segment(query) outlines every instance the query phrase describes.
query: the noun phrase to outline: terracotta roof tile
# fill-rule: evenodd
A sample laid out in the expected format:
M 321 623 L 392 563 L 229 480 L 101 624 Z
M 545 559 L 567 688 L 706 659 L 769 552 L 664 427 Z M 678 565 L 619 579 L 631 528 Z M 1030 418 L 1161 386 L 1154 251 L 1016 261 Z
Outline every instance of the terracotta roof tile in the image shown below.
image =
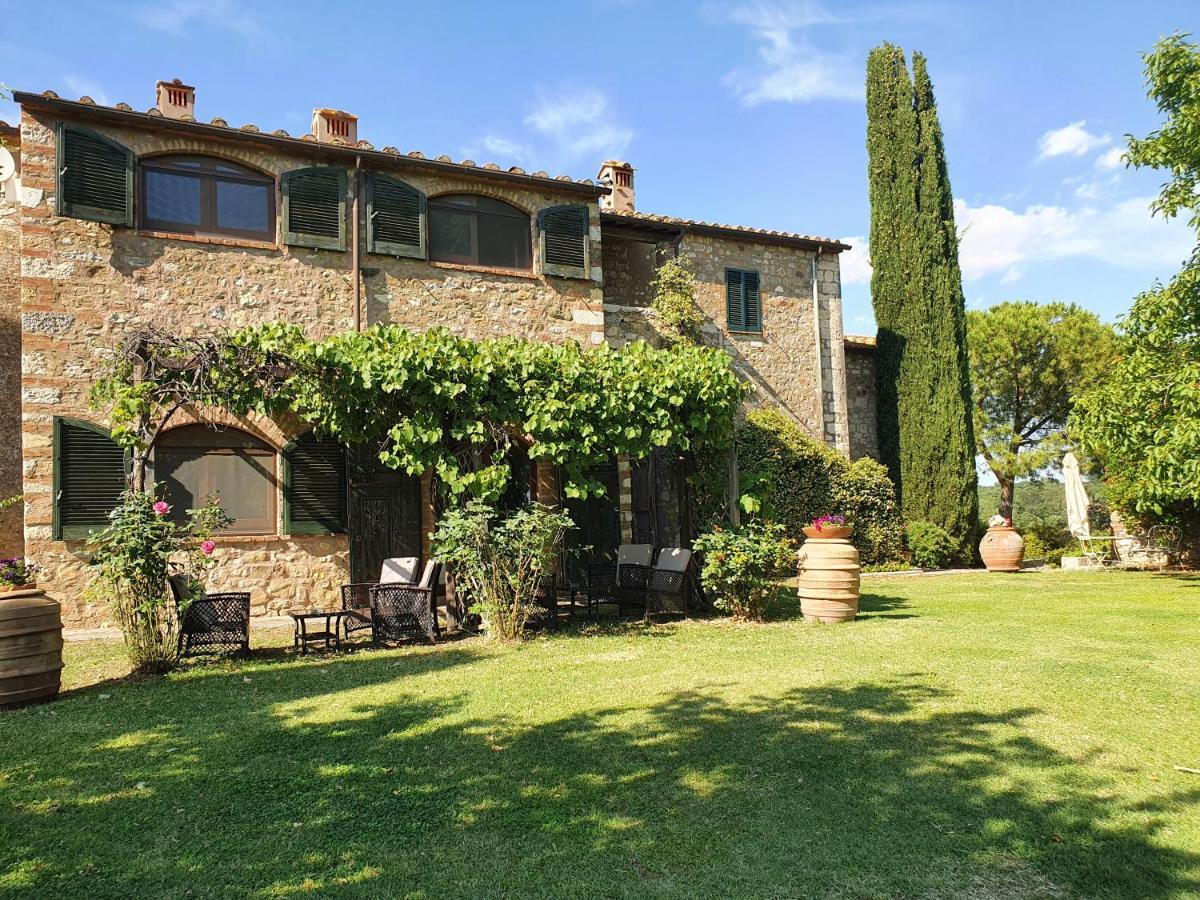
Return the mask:
M 687 230 L 703 230 L 720 232 L 735 236 L 742 235 L 749 239 L 758 238 L 768 238 L 789 243 L 799 243 L 818 244 L 838 252 L 850 249 L 850 245 L 832 238 L 705 221 L 700 221 L 638 211 L 628 212 L 620 212 L 605 210 L 602 214 L 602 219 L 611 221 L 615 224 L 645 222 L 672 226 Z

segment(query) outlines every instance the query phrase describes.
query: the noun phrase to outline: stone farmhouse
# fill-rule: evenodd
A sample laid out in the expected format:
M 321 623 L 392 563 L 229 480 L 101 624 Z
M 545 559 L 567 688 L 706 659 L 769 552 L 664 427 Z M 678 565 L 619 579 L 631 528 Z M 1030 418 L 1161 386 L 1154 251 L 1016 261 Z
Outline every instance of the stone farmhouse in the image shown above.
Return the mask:
M 98 624 L 107 612 L 86 599 L 88 530 L 102 526 L 123 485 L 123 457 L 87 399 L 94 376 L 124 332 L 148 325 L 188 333 L 280 320 L 301 324 L 313 337 L 387 321 L 417 330 L 440 325 L 471 339 L 499 335 L 618 346 L 637 338 L 662 342 L 650 303 L 654 267 L 669 256 L 685 258 L 696 275 L 706 341 L 725 348 L 754 389 L 750 402 L 775 405 L 843 454 L 875 455 L 873 341 L 843 336 L 838 255 L 849 247 L 836 240 L 650 214 L 635 207 L 634 169 L 628 162 L 605 161 L 595 182 L 401 151 L 359 139 L 357 117 L 336 109 L 315 109 L 311 133 L 299 136 L 195 118 L 195 88 L 176 81 L 157 83 L 156 105 L 147 111 L 19 92 L 20 127 L 0 126 L 16 168 L 0 199 L 0 497 L 24 496 L 0 515 L 0 555 L 26 554 L 39 562 L 70 626 Z M 237 521 L 222 541 L 213 582 L 222 589 L 251 590 L 253 614 L 278 614 L 335 596 L 338 584 L 377 575 L 381 557 L 421 554 L 434 523 L 427 482 L 381 468 L 370 449 L 338 447 L 274 421 L 234 418 L 215 412 L 166 431 L 153 451 L 154 476 L 181 510 L 216 489 Z M 574 511 L 585 542 L 602 554 L 624 540 L 676 546 L 690 540 L 683 463 L 658 452 L 637 466 L 618 458 L 604 474 L 610 495 Z M 554 473 L 514 457 L 514 491 L 545 501 L 557 501 Z

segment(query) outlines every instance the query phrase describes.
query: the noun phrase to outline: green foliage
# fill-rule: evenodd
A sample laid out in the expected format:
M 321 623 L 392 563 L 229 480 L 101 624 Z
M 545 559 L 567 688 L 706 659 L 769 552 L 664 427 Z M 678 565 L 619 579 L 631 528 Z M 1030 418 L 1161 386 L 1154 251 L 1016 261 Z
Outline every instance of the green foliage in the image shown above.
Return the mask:
M 985 311 L 972 310 L 967 314 L 968 344 L 974 400 L 973 418 L 976 448 L 988 464 L 1001 486 L 998 514 L 1011 518 L 1015 480 L 1057 466 L 1063 453 L 1069 448 L 1065 432 L 1072 396 L 1101 380 L 1115 362 L 1114 332 L 1093 313 L 1070 303 L 1003 302 Z
M 416 333 L 388 324 L 309 341 L 298 326 L 274 322 L 208 339 L 203 376 L 163 365 L 148 369 L 134 361 L 101 384 L 97 395 L 109 411 L 114 439 L 125 445 L 145 443 L 139 424 L 151 403 L 155 414 L 186 395 L 189 403 L 221 405 L 235 413 L 292 414 L 345 443 L 379 447 L 379 457 L 385 465 L 416 475 L 432 469 L 447 496 L 499 497 L 510 474 L 503 457 L 515 441 L 529 446 L 530 458 L 546 460 L 561 467 L 566 495 L 578 498 L 600 490 L 587 472 L 618 453 L 639 460 L 659 446 L 687 450 L 726 445 L 732 434 L 734 416 L 745 392 L 725 352 L 682 342 L 661 351 L 637 341 L 618 350 L 506 338 L 471 341 L 439 328 Z
M 464 594 L 473 612 L 481 616 L 488 637 L 508 641 L 523 638 L 526 624 L 538 610 L 536 599 L 538 587 L 542 580 L 554 575 L 563 536 L 574 524 L 567 514 L 540 504 L 530 504 L 501 519 L 493 507 L 479 500 L 471 500 L 464 507 L 452 509 L 443 514 L 433 538 L 433 553 L 453 571 L 456 589 Z
M 1067 531 L 1067 522 L 1064 487 L 1062 482 L 1049 478 L 1019 480 L 1015 495 L 1012 519 L 1013 525 L 1023 535 L 1030 529 L 1043 527 Z M 1091 500 L 1089 519 L 1093 534 L 1105 531 L 1110 527 L 1109 516 L 1110 510 L 1106 497 L 1105 486 L 1100 481 L 1094 479 L 1085 481 L 1085 488 Z M 998 507 L 1000 500 L 1000 489 L 998 485 L 988 485 L 979 488 L 981 525 Z
M 94 553 L 98 572 L 89 592 L 108 603 L 124 634 L 126 647 L 136 672 L 165 672 L 177 665 L 181 616 L 187 604 L 177 607 L 168 585 L 168 577 L 176 573 L 188 576 L 195 592 L 199 590 L 201 574 L 213 565 L 211 537 L 233 522 L 212 499 L 203 508 L 187 511 L 187 521 L 181 524 L 168 517 L 169 506 L 143 491 L 128 491 L 123 495 L 121 505 L 110 513 L 110 525 L 90 537 L 88 546 Z
M 15 506 L 23 501 L 23 495 L 17 495 L 0 500 L 0 512 L 5 511 Z
M 13 557 L 0 559 L 0 586 L 18 587 L 34 583 L 40 568 L 37 564 L 20 557 Z
M 881 453 L 895 484 L 904 518 L 935 522 L 966 544 L 972 543 L 977 521 L 976 479 L 970 403 L 971 395 L 966 345 L 964 307 L 951 193 L 941 131 L 924 56 L 913 54 L 913 81 L 909 79 L 903 51 L 887 43 L 870 52 L 867 65 L 868 156 L 871 211 L 872 300 L 877 324 L 877 402 Z
M 913 564 L 922 568 L 941 569 L 949 567 L 953 561 L 961 555 L 962 549 L 957 541 L 945 529 L 934 523 L 922 521 L 915 521 L 907 525 L 904 535 L 906 544 L 911 552 Z
M 799 542 L 803 529 L 814 519 L 833 510 L 841 512 L 854 527 L 852 539 L 865 565 L 898 559 L 901 547 L 901 529 L 893 488 L 883 466 L 865 457 L 852 463 L 832 449 L 806 434 L 794 420 L 777 410 L 767 408 L 751 410 L 737 432 L 739 485 L 742 496 L 752 499 L 751 510 L 760 510 L 766 518 L 782 523 L 788 536 Z M 706 474 L 707 483 L 724 488 L 724 474 Z M 701 507 L 712 508 L 699 491 Z
M 682 337 L 694 339 L 699 328 L 706 321 L 706 317 L 695 301 L 695 278 L 686 261 L 681 259 L 669 259 L 657 268 L 652 284 L 653 293 L 651 306 L 674 332 Z
M 1024 540 L 1024 557 L 1028 560 L 1041 559 L 1049 565 L 1060 565 L 1062 557 L 1070 552 L 1077 552 L 1078 546 L 1067 528 L 1044 522 L 1037 522 L 1023 529 L 1018 529 Z
M 787 535 L 783 525 L 755 519 L 735 529 L 718 529 L 700 536 L 695 542 L 695 549 L 704 556 L 701 577 L 705 590 L 713 596 L 716 607 L 738 619 L 761 620 L 772 608 L 778 596 L 780 579 L 794 573 L 796 566 L 795 544 Z
M 1171 522 L 1194 534 L 1200 527 L 1200 244 L 1174 279 L 1136 297 L 1131 312 L 1119 323 L 1118 350 L 1121 358 L 1104 383 L 1079 397 L 1070 424 L 1071 433 L 1103 462 L 1112 503 L 1131 517 Z M 1200 45 L 1187 43 L 1182 34 L 1163 39 L 1145 58 L 1149 93 L 1166 119 L 1166 125 L 1142 139 L 1131 139 L 1127 156 L 1132 165 L 1165 169 L 1171 174 L 1154 206 L 1157 211 L 1168 217 L 1191 209 L 1191 225 L 1200 230 L 1200 196 L 1196 194 L 1200 176 Z

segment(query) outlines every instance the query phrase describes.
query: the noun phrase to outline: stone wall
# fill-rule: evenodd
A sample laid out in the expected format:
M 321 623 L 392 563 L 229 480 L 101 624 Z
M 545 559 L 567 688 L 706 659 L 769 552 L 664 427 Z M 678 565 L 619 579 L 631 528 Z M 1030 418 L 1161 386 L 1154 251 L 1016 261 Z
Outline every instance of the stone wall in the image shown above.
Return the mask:
M 6 203 L 0 193 L 0 501 L 17 496 L 22 493 L 21 456 L 20 294 L 19 275 L 19 206 L 14 203 Z M 18 503 L 0 512 L 0 558 L 23 555 L 23 504 Z
M 875 348 L 872 344 L 847 341 L 845 357 L 846 361 L 850 456 L 853 460 L 867 455 L 876 460 L 880 459 L 877 425 Z
M 64 616 L 69 625 L 92 625 L 104 619 L 105 611 L 84 602 L 86 554 L 78 543 L 52 540 L 52 424 L 54 415 L 98 420 L 86 401 L 91 382 L 116 342 L 131 329 L 149 325 L 189 333 L 281 319 L 302 325 L 313 338 L 352 328 L 351 253 L 293 248 L 258 242 L 176 237 L 55 216 L 55 119 L 27 108 L 22 119 L 23 171 L 26 198 L 21 214 L 22 419 L 26 551 L 45 566 L 49 591 L 64 603 Z M 594 264 L 590 279 L 567 279 L 364 254 L 364 320 L 423 328 L 441 324 L 472 339 L 503 334 L 546 340 L 576 339 L 585 344 L 603 343 L 602 269 Z M 276 613 L 334 599 L 333 587 L 347 580 L 346 538 L 272 536 L 224 538 L 212 586 L 251 591 L 254 613 Z M 164 152 L 202 152 L 223 156 L 273 174 L 312 164 L 311 158 L 267 153 L 235 143 L 88 124 L 141 154 Z M 502 188 L 481 181 L 396 173 L 430 196 L 448 192 L 471 192 L 497 197 L 533 213 L 542 206 L 579 201 L 578 195 L 546 189 Z M 592 203 L 593 262 L 602 259 L 598 208 Z M 279 447 L 286 436 L 264 427 L 265 439 Z M 16 448 L 15 429 L 2 452 Z

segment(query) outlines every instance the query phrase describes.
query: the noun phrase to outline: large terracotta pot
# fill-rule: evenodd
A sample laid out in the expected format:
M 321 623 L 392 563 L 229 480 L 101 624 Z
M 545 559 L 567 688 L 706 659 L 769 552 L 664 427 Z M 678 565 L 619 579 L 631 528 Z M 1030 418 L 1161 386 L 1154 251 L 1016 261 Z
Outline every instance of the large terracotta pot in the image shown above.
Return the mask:
M 847 525 L 843 526 L 829 525 L 825 525 L 818 529 L 814 526 L 804 526 L 802 530 L 806 538 L 811 539 L 845 539 L 849 537 L 852 532 L 852 526 Z
M 824 537 L 806 539 L 799 552 L 798 592 L 801 602 L 801 610 L 806 620 L 830 623 L 849 621 L 857 615 L 859 601 L 860 571 L 858 550 L 844 537 L 834 538 Z M 826 534 L 831 529 L 825 528 L 821 534 Z
M 1023 558 L 1024 546 L 1023 538 L 1010 526 L 995 526 L 989 527 L 980 544 L 980 554 L 988 571 L 1015 572 L 1019 570 Z
M 37 589 L 25 586 L 0 595 L 0 708 L 14 707 L 52 699 L 58 695 L 61 681 L 63 639 L 60 605 Z

